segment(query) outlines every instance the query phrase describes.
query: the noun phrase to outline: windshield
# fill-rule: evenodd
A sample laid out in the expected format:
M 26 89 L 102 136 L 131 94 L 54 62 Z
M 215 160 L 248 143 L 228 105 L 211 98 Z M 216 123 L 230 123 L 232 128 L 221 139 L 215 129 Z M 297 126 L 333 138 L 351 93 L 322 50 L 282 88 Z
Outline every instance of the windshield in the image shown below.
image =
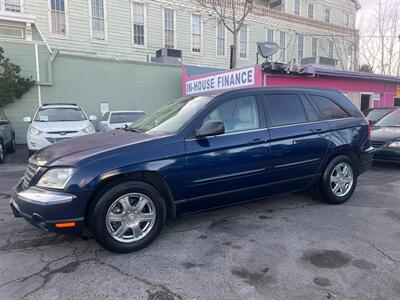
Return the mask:
M 400 125 L 400 110 L 396 110 L 386 116 L 376 123 L 376 126 L 385 127 L 399 127 Z
M 394 109 L 373 109 L 368 113 L 367 118 L 371 123 L 375 123 L 376 122 L 386 115 L 390 113 Z
M 80 108 L 41 108 L 37 113 L 35 119 L 35 121 L 40 122 L 54 122 L 75 121 L 83 121 L 88 119 Z
M 123 112 L 119 113 L 112 113 L 110 120 L 111 125 L 112 124 L 125 123 L 130 123 L 128 124 L 135 122 L 140 119 L 145 115 L 143 112 Z
M 131 125 L 127 129 L 143 132 L 159 132 L 174 133 L 179 131 L 194 115 L 205 107 L 213 98 L 211 97 L 199 96 L 201 97 L 182 97 L 166 105 L 151 115 L 147 116 Z

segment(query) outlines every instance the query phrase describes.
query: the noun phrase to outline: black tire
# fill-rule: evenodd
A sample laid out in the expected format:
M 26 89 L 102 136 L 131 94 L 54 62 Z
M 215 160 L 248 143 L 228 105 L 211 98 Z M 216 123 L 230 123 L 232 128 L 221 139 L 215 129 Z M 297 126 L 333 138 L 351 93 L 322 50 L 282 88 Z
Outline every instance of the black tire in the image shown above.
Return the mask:
M 16 151 L 15 135 L 13 135 L 13 137 L 9 147 L 9 153 L 15 153 Z
M 93 234 L 95 239 L 101 246 L 110 251 L 118 253 L 127 253 L 137 251 L 149 245 L 157 237 L 161 230 L 166 218 L 166 205 L 164 200 L 156 189 L 152 186 L 146 183 L 138 181 L 126 181 L 111 187 L 101 195 L 97 202 L 91 208 L 89 212 L 89 225 L 90 229 Z M 139 193 L 144 195 L 151 199 L 154 205 L 156 214 L 156 218 L 153 226 L 146 236 L 137 241 L 126 243 L 118 241 L 112 237 L 107 228 L 106 219 L 108 210 L 115 200 L 128 193 Z
M 4 144 L 2 140 L 0 140 L 0 164 L 4 163 L 6 150 Z
M 28 149 L 28 158 L 29 158 L 35 154 L 36 152 L 37 151 L 33 150 Z
M 358 178 L 357 170 L 353 161 L 349 157 L 344 155 L 339 156 L 335 157 L 330 161 L 326 167 L 320 182 L 317 193 L 320 195 L 320 198 L 328 203 L 333 205 L 342 204 L 349 200 L 352 196 L 356 187 L 357 183 L 357 176 Z M 343 163 L 344 163 L 351 167 L 353 175 L 353 183 L 351 187 L 346 194 L 342 196 L 338 196 L 333 192 L 331 184 L 331 177 L 332 173 L 336 167 Z

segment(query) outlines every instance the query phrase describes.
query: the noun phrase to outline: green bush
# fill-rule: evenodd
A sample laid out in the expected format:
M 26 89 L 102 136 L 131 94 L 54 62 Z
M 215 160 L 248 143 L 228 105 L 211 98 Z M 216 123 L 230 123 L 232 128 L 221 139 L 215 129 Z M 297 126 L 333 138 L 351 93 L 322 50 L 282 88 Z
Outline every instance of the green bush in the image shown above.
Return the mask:
M 12 63 L 9 59 L 3 56 L 4 50 L 0 46 L 0 108 L 19 99 L 35 85 L 35 80 L 32 79 L 32 77 L 23 77 L 18 74 L 21 72 L 21 67 L 17 65 Z

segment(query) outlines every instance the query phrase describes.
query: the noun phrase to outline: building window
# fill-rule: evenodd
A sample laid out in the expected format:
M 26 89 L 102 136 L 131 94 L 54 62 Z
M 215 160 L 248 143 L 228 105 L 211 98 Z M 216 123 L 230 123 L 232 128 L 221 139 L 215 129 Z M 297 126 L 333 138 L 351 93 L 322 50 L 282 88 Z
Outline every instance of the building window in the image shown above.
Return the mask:
M 344 15 L 344 26 L 349 27 L 350 23 L 350 15 L 346 13 Z
M 296 15 L 300 15 L 301 4 L 300 0 L 294 0 L 294 14 Z
M 105 27 L 106 20 L 105 15 L 105 11 L 104 0 L 91 0 L 91 20 L 92 38 L 96 40 L 106 40 L 106 34 Z
M 165 7 L 164 12 L 164 46 L 165 48 L 174 49 L 175 47 L 175 14 L 174 10 Z
M 222 21 L 219 21 L 217 25 L 217 55 L 221 55 L 221 56 L 225 55 L 225 27 Z
M 348 66 L 347 66 L 349 70 L 352 70 L 352 66 L 353 52 L 353 47 L 350 45 L 348 45 L 347 52 L 347 58 Z
M 297 40 L 298 42 L 297 48 L 298 52 L 298 62 L 296 62 L 300 65 L 301 65 L 301 61 L 304 56 L 304 36 L 299 35 Z
M 267 29 L 267 42 L 274 42 L 274 31 L 271 29 Z
M 308 9 L 308 17 L 310 18 L 314 18 L 314 4 L 310 3 L 309 3 L 307 7 Z
M 329 59 L 330 58 L 334 58 L 334 45 L 333 41 L 329 41 L 328 50 Z
M 132 5 L 132 12 L 133 40 L 133 44 L 136 45 L 145 45 L 145 5 L 142 3 L 133 2 Z
M 64 0 L 51 0 L 51 31 L 53 34 L 62 35 L 66 35 L 66 4 Z
M 17 12 L 21 12 L 21 1 L 19 0 L 5 0 L 4 5 L 4 7 L 6 11 Z
M 239 45 L 240 43 L 239 52 L 239 57 L 242 58 L 247 58 L 248 34 L 248 25 L 246 24 L 242 24 L 242 25 L 239 32 Z
M 279 37 L 279 44 L 280 50 L 279 59 L 277 59 L 281 62 L 285 62 L 286 60 L 285 56 L 286 54 L 286 32 L 281 31 Z
M 0 26 L 0 37 L 11 38 L 20 39 L 24 39 L 24 29 L 19 27 L 4 26 Z
M 324 18 L 325 22 L 326 22 L 330 23 L 331 15 L 331 10 L 329 8 L 325 8 L 324 14 Z
M 192 52 L 199 53 L 201 52 L 201 45 L 202 35 L 201 16 L 199 15 L 192 15 Z
M 318 39 L 314 37 L 312 37 L 311 48 L 311 50 L 312 54 L 311 52 L 312 57 L 317 57 L 318 55 Z

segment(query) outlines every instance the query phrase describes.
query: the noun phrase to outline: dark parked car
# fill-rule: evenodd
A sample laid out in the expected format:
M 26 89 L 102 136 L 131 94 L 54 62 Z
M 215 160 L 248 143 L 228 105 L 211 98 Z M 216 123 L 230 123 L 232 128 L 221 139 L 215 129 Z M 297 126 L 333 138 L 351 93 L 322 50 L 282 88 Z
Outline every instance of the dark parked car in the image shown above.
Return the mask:
M 372 161 L 372 149 L 369 140 L 369 124 L 363 115 L 347 98 L 337 91 L 329 90 L 294 88 L 262 88 L 230 91 L 216 96 L 200 96 L 180 98 L 123 130 L 116 130 L 73 139 L 46 147 L 31 158 L 28 169 L 23 179 L 13 190 L 11 204 L 15 216 L 22 216 L 34 225 L 46 230 L 62 233 L 80 233 L 87 225 L 101 246 L 116 252 L 128 252 L 140 249 L 152 242 L 159 233 L 166 219 L 180 215 L 263 198 L 271 195 L 316 188 L 327 203 L 338 204 L 345 202 L 352 196 L 359 175 L 368 169 Z
M 389 108 L 385 107 L 387 108 L 374 108 L 369 111 L 367 115 L 367 118 L 371 125 L 375 125 L 381 119 L 395 110 L 397 109 L 393 107 Z
M 371 135 L 371 145 L 376 149 L 374 153 L 374 161 L 384 161 L 389 162 L 400 163 L 400 108 L 397 108 L 377 122 L 373 128 Z
M 5 157 L 6 153 L 14 153 L 15 151 L 15 132 L 5 114 L 3 110 L 0 109 L 0 164 L 4 162 Z

